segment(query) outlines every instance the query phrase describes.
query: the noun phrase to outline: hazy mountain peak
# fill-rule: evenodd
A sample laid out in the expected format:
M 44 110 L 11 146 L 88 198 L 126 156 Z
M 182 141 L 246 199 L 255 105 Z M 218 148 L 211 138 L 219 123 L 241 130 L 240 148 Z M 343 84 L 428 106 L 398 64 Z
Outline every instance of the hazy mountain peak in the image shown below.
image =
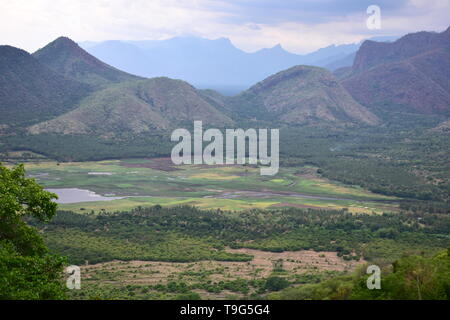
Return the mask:
M 279 42 L 278 44 L 273 47 L 272 46 L 272 50 L 284 50 Z
M 83 50 L 76 42 L 69 38 L 64 36 L 61 36 L 48 44 L 44 47 L 36 51 L 33 55 L 37 58 L 42 58 L 50 53 L 67 54 L 78 55 L 89 61 L 93 63 L 101 63 L 100 61 Z
M 214 39 L 213 41 L 224 43 L 229 44 L 234 46 L 229 38 L 223 37 L 219 37 L 221 38 Z
M 77 43 L 68 37 L 64 36 L 61 36 L 59 37 L 53 41 L 53 44 L 58 44 L 66 46 L 68 46 L 76 48 L 78 47 Z

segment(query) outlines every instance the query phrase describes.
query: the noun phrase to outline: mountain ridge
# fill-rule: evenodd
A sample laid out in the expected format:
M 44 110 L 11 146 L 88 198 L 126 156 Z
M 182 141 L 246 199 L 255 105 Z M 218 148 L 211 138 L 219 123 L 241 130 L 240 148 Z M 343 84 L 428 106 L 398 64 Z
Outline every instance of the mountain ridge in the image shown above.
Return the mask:
M 365 42 L 357 53 L 352 70 L 343 76 L 342 83 L 358 102 L 375 110 L 386 112 L 409 112 L 425 114 L 445 114 L 450 113 L 450 81 L 448 75 L 450 71 L 450 28 L 441 33 L 425 32 L 409 34 L 392 43 L 383 43 Z
M 64 76 L 85 83 L 98 87 L 104 86 L 113 83 L 142 79 L 141 77 L 135 76 L 119 70 L 99 60 L 84 50 L 76 43 L 72 40 L 66 37 L 60 37 L 41 48 L 32 54 L 37 60 L 54 71 L 59 73 Z

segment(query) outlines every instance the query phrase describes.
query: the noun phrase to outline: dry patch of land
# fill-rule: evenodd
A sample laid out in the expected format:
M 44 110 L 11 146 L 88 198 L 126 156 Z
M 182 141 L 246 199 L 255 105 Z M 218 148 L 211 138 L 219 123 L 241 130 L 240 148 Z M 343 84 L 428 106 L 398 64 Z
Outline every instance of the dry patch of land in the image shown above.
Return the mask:
M 215 283 L 238 280 L 236 279 L 254 280 L 266 278 L 274 274 L 275 270 L 281 270 L 276 274 L 292 281 L 296 276 L 304 274 L 316 274 L 326 271 L 334 271 L 343 272 L 352 270 L 358 265 L 365 261 L 347 261 L 337 256 L 336 252 L 317 252 L 310 250 L 306 250 L 291 252 L 271 252 L 249 249 L 226 249 L 233 253 L 245 253 L 254 257 L 250 262 L 204 261 L 185 263 L 146 261 L 118 261 L 82 266 L 82 278 L 85 283 L 95 283 L 101 285 L 111 285 L 119 287 L 130 285 L 149 286 L 161 284 L 165 285 L 171 281 L 177 282 L 181 281 L 188 284 L 201 283 Z M 221 292 L 213 293 L 202 290 L 194 290 L 204 298 L 211 299 L 225 298 L 231 294 L 236 294 L 225 290 Z

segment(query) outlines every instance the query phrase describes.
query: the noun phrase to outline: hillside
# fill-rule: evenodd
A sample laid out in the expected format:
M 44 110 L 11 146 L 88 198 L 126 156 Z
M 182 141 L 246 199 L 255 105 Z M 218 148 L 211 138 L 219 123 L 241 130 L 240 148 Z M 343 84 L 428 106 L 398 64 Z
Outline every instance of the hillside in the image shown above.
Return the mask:
M 450 120 L 449 120 L 442 123 L 441 123 L 436 127 L 431 130 L 444 133 L 450 133 Z
M 47 66 L 54 71 L 73 79 L 96 86 L 103 86 L 109 84 L 141 79 L 141 78 L 116 69 L 97 59 L 78 46 L 75 42 L 68 38 L 64 37 L 60 37 L 34 53 L 33 55 L 38 61 Z
M 351 67 L 353 64 L 354 59 L 356 55 L 356 52 L 354 52 L 342 58 L 332 62 L 326 65 L 325 68 L 333 72 L 339 69 L 347 67 Z
M 9 46 L 0 46 L 0 124 L 6 124 L 10 126 L 20 125 L 38 122 L 60 115 L 71 110 L 75 103 L 88 94 L 90 90 L 88 86 L 71 79 L 66 78 L 56 73 L 40 63 L 35 58 L 25 51 L 20 49 Z
M 141 133 L 156 129 L 168 129 L 180 124 L 197 120 L 201 120 L 208 124 L 221 126 L 232 123 L 231 119 L 217 110 L 214 106 L 205 100 L 194 87 L 183 81 L 166 78 L 153 78 L 147 80 L 143 80 L 110 86 L 103 90 L 96 92 L 82 101 L 78 108 L 57 118 L 31 127 L 30 133 L 41 133 L 46 132 L 66 134 L 78 133 L 83 134 L 92 134 L 106 136 L 112 136 L 122 133 Z
M 393 43 L 378 43 L 370 41 L 366 41 L 357 53 L 351 73 L 341 82 L 358 102 L 375 110 L 391 112 L 409 112 L 425 114 L 444 114 L 450 112 L 450 28 L 441 33 L 421 32 L 405 36 Z
M 423 31 L 406 35 L 393 42 L 380 42 L 369 40 L 364 41 L 356 54 L 353 66 L 353 71 L 358 72 L 372 68 L 378 65 L 400 61 L 422 54 L 426 52 L 433 51 L 437 49 L 446 48 L 450 47 L 450 26 L 447 30 L 441 33 Z
M 297 66 L 271 76 L 232 99 L 232 107 L 236 113 L 246 117 L 267 120 L 277 120 L 293 124 L 317 124 L 330 123 L 334 125 L 342 125 L 357 124 L 374 125 L 378 123 L 378 118 L 355 101 L 332 74 L 324 69 L 306 66 Z

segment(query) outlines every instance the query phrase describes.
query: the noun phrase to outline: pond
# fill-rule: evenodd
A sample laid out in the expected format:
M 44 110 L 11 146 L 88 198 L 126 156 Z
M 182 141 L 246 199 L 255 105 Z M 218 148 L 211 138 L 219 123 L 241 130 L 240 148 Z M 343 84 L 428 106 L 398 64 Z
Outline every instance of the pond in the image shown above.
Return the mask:
M 93 191 L 75 188 L 70 188 L 54 189 L 48 188 L 47 191 L 57 194 L 59 198 L 55 202 L 62 204 L 77 203 L 82 202 L 105 201 L 115 200 L 119 199 L 123 199 L 125 197 L 104 196 L 97 194 Z

